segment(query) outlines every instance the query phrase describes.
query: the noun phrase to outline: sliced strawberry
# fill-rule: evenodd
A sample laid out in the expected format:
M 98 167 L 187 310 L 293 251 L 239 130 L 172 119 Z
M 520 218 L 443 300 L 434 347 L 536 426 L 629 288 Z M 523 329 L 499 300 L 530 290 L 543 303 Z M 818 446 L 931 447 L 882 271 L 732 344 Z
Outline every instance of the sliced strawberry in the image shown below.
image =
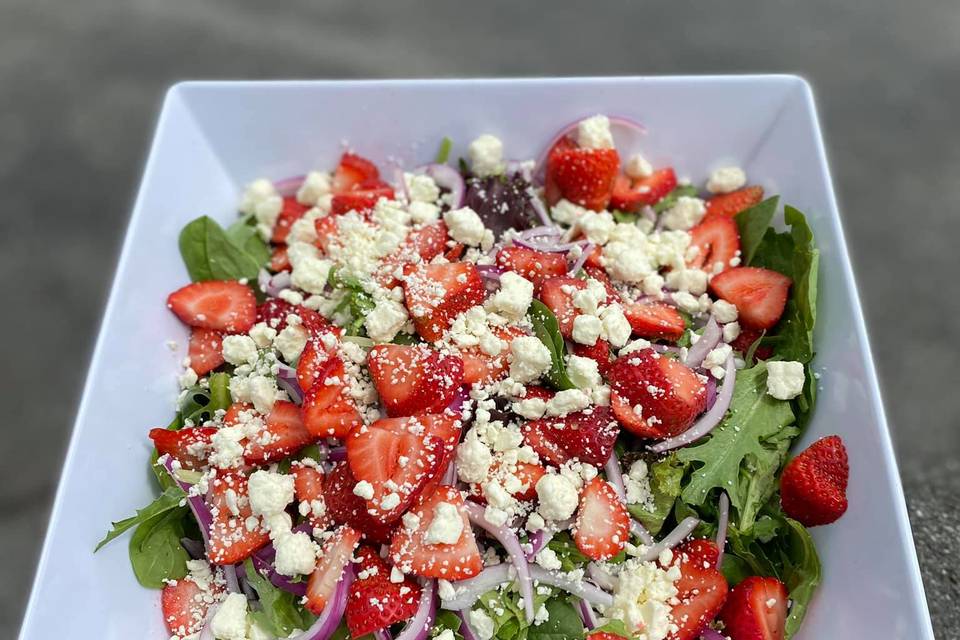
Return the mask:
M 185 638 L 199 632 L 203 626 L 209 608 L 223 588 L 210 581 L 210 592 L 205 592 L 198 584 L 188 577 L 165 584 L 161 594 L 161 607 L 164 621 L 169 632 L 175 636 Z
M 579 508 L 577 512 L 573 535 L 574 540 L 579 550 L 585 555 L 595 560 L 606 560 L 616 555 L 624 549 L 626 543 L 629 539 L 631 518 L 623 502 L 609 482 L 598 477 L 594 477 L 581 492 Z
M 443 220 L 433 224 L 424 226 L 411 232 L 404 243 L 417 254 L 424 262 L 428 262 L 445 251 L 448 238 L 448 229 Z
M 306 429 L 316 438 L 335 437 L 343 440 L 353 428 L 362 424 L 362 419 L 349 392 L 343 363 L 339 357 L 334 356 L 326 360 L 318 371 L 316 381 L 305 394 L 300 409 L 301 418 Z
M 745 328 L 741 328 L 741 332 L 734 341 L 730 343 L 734 349 L 746 354 L 755 341 L 762 337 L 764 332 L 760 329 Z M 760 344 L 754 352 L 754 363 L 758 360 L 768 360 L 773 354 L 773 349 L 768 345 Z
M 733 588 L 719 616 L 724 623 L 724 632 L 734 640 L 783 640 L 785 636 L 785 623 L 787 615 L 788 593 L 784 583 L 772 577 L 750 576 Z
M 548 253 L 517 246 L 507 246 L 499 250 L 496 260 L 498 266 L 507 271 L 514 271 L 534 283 L 536 289 L 547 277 L 558 276 L 565 276 L 569 268 L 565 255 L 561 253 Z
M 347 191 L 366 180 L 379 179 L 379 172 L 377 168 L 371 161 L 352 153 L 343 153 L 339 164 L 335 170 L 331 186 L 334 193 L 339 193 Z
M 764 193 L 763 187 L 758 186 L 747 186 L 731 193 L 714 195 L 706 201 L 706 214 L 705 218 L 717 216 L 722 217 L 732 217 L 762 201 Z
M 236 281 L 203 281 L 190 284 L 170 294 L 167 300 L 167 306 L 185 323 L 190 326 L 234 333 L 245 333 L 253 326 L 256 315 L 256 299 L 251 288 Z
M 352 474 L 348 462 L 335 463 L 324 480 L 323 497 L 326 508 L 326 513 L 334 523 L 347 525 L 360 532 L 364 538 L 379 544 L 388 544 L 391 538 L 393 527 L 372 518 L 368 513 L 365 501 L 353 493 L 357 481 Z
M 316 244 L 325 254 L 329 254 L 331 246 L 339 235 L 339 229 L 336 216 L 327 215 L 316 219 L 314 224 L 317 237 Z
M 513 494 L 514 498 L 521 501 L 528 501 L 536 499 L 538 495 L 536 491 L 536 484 L 543 476 L 547 474 L 547 470 L 539 464 L 519 461 L 515 465 L 513 475 L 521 482 L 521 490 Z
M 407 305 L 418 333 L 426 340 L 432 342 L 440 339 L 457 315 L 476 305 L 482 304 L 485 297 L 485 287 L 475 265 L 468 263 L 449 263 L 416 266 L 408 264 L 405 269 L 404 291 Z
M 423 426 L 415 417 L 399 422 L 408 425 L 408 430 L 397 429 L 398 422 L 389 421 L 379 421 L 370 426 L 355 429 L 347 439 L 347 458 L 354 476 L 360 481 L 365 481 L 372 486 L 372 497 L 367 500 L 368 512 L 375 518 L 387 523 L 397 520 L 422 491 L 432 477 L 436 476 L 443 459 L 444 442 L 438 438 L 423 434 Z
M 269 267 L 272 272 L 277 273 L 284 271 L 290 271 L 293 269 L 289 259 L 287 246 L 284 244 L 273 246 Z
M 780 480 L 781 502 L 784 512 L 808 527 L 832 523 L 845 513 L 847 506 L 846 490 L 849 477 L 849 468 L 847 452 L 840 436 L 833 435 L 818 440 L 790 461 L 785 467 Z
M 222 334 L 217 331 L 200 328 L 193 328 L 191 334 L 188 353 L 190 360 L 190 367 L 200 376 L 206 375 L 224 363 L 224 359 L 222 355 Z
M 556 442 L 548 437 L 548 431 L 542 421 L 522 422 L 521 427 L 524 443 L 531 447 L 544 462 L 559 467 L 573 457 Z
M 365 215 L 373 211 L 375 205 L 380 198 L 392 199 L 394 195 L 394 190 L 388 186 L 368 189 L 356 189 L 334 195 L 331 202 L 330 215 L 335 216 L 341 215 L 354 210 L 361 215 Z
M 577 343 L 573 343 L 573 353 L 578 356 L 590 358 L 597 362 L 599 372 L 603 375 L 605 375 L 613 361 L 613 354 L 609 342 L 599 338 L 594 345 L 585 345 Z
M 297 380 L 301 389 L 308 391 L 318 382 L 325 379 L 329 361 L 333 356 L 324 343 L 323 339 L 318 336 L 308 339 L 297 363 Z
M 614 182 L 613 193 L 610 204 L 611 208 L 629 212 L 635 211 L 646 205 L 654 205 L 677 186 L 677 179 L 673 169 L 668 167 L 654 171 L 650 176 L 632 179 L 622 174 L 617 176 Z
M 613 633 L 601 631 L 597 631 L 590 633 L 586 636 L 586 640 L 628 640 L 624 637 Z
M 613 285 L 612 281 L 604 268 L 599 264 L 590 264 L 589 261 L 582 267 L 589 277 L 599 281 L 604 285 L 608 297 L 614 301 L 620 301 L 622 297 Z
M 452 401 L 463 381 L 463 361 L 459 356 L 443 353 L 424 345 L 409 346 L 407 345 L 376 345 L 369 353 L 368 362 L 371 378 L 384 405 L 387 413 L 390 417 L 416 415 L 441 412 Z
M 206 501 L 213 518 L 209 533 L 209 544 L 208 557 L 212 563 L 220 565 L 235 564 L 242 561 L 270 541 L 267 532 L 258 526 L 250 530 L 246 525 L 246 520 L 252 516 L 249 500 L 245 499 L 248 493 L 247 477 L 241 473 L 220 471 L 211 482 Z
M 277 401 L 265 419 L 266 425 L 262 432 L 247 442 L 243 459 L 249 464 L 264 464 L 280 460 L 318 439 L 304 426 L 298 406 L 289 401 Z
M 740 324 L 746 327 L 757 329 L 768 329 L 776 325 L 783 313 L 792 279 L 775 271 L 756 267 L 735 267 L 727 270 L 713 278 L 710 283 L 710 287 L 714 294 L 738 307 Z
M 498 355 L 492 356 L 482 351 L 479 346 L 469 347 L 461 350 L 461 357 L 463 361 L 464 369 L 463 383 L 468 385 L 477 383 L 488 384 L 500 381 L 508 375 L 510 362 L 510 345 L 514 339 L 527 334 L 521 327 L 492 327 L 490 331 L 504 342 L 503 347 Z
M 577 290 L 585 289 L 587 286 L 585 281 L 577 278 L 563 277 L 552 277 L 543 281 L 541 285 L 540 299 L 556 316 L 561 334 L 569 340 L 572 335 L 574 321 L 579 312 L 573 303 L 573 293 Z
M 651 339 L 664 339 L 672 341 L 676 341 L 681 338 L 686 328 L 686 324 L 683 317 L 675 307 L 656 302 L 632 303 L 625 303 L 623 305 L 623 312 L 631 326 L 633 333 L 639 337 Z
M 270 298 L 257 307 L 256 322 L 263 322 L 280 333 L 287 325 L 287 317 L 292 314 L 297 316 L 301 319 L 301 323 L 310 335 L 319 335 L 331 331 L 337 332 L 336 328 L 317 312 L 302 306 L 296 306 L 277 298 Z
M 162 428 L 155 428 L 150 430 L 149 435 L 155 446 L 159 455 L 169 455 L 180 463 L 183 468 L 193 470 L 200 469 L 205 462 L 212 436 L 216 433 L 217 429 L 210 427 L 191 427 L 175 431 Z
M 547 171 L 550 181 L 563 198 L 587 208 L 599 211 L 605 209 L 610 201 L 614 179 L 618 172 L 620 160 L 615 149 L 590 149 L 563 147 L 558 145 L 548 154 Z
M 612 366 L 608 375 L 611 387 L 618 397 L 618 402 L 625 401 L 631 408 L 639 404 L 642 409 L 642 420 L 650 428 L 633 432 L 645 437 L 651 437 L 651 432 L 662 438 L 677 435 L 690 427 L 698 415 L 706 408 L 706 385 L 694 371 L 673 358 L 655 353 L 652 349 L 644 349 L 620 357 Z M 631 431 L 634 425 L 632 421 L 623 425 Z
M 295 494 L 298 502 L 307 504 L 311 508 L 307 516 L 310 523 L 313 528 L 326 529 L 333 521 L 326 509 L 324 497 L 324 483 L 325 477 L 322 471 L 315 466 L 309 466 L 296 460 L 291 466 L 290 472 L 295 477 Z M 315 504 L 323 505 L 324 509 L 314 509 Z
M 704 220 L 690 230 L 691 240 L 691 245 L 698 249 L 692 260 L 687 261 L 687 266 L 704 270 L 710 273 L 719 273 L 730 267 L 732 260 L 737 257 L 740 250 L 740 239 L 737 223 L 731 218 L 720 216 L 714 216 Z
M 415 431 L 420 431 L 421 426 L 424 434 L 436 438 L 443 443 L 439 455 L 440 461 L 433 476 L 425 483 L 421 495 L 432 495 L 443 480 L 444 474 L 456 455 L 456 449 L 460 439 L 462 428 L 462 424 L 458 416 L 448 411 L 442 413 L 417 416 Z M 409 429 L 409 420 L 401 418 L 380 420 L 381 427 L 395 429 L 400 428 Z
M 559 465 L 571 459 L 575 459 L 594 465 L 603 465 L 609 458 L 619 432 L 619 427 L 610 408 L 605 406 L 597 406 L 560 417 L 546 418 L 525 423 L 522 428 L 525 438 L 530 431 L 538 433 L 527 440 L 537 442 L 539 447 L 543 449 L 545 458 L 552 463 Z M 562 452 L 558 459 L 556 447 L 541 444 L 544 439 L 559 448 Z
M 702 539 L 694 539 L 683 544 L 674 551 L 672 564 L 678 565 L 682 575 L 676 583 L 678 602 L 673 605 L 671 613 L 674 623 L 679 627 L 667 638 L 671 640 L 695 640 L 703 630 L 718 614 L 722 609 L 727 596 L 728 585 L 723 575 L 716 567 L 719 550 L 714 542 Z
M 637 413 L 629 400 L 621 396 L 615 391 L 611 391 L 610 406 L 614 416 L 621 425 L 628 431 L 638 436 L 648 438 L 662 438 L 664 437 L 660 431 L 652 427 L 644 420 L 642 415 Z
M 441 578 L 449 580 L 461 580 L 478 574 L 483 568 L 483 562 L 466 511 L 462 495 L 454 487 L 440 486 L 433 495 L 424 497 L 423 501 L 411 510 L 419 522 L 415 528 L 399 527 L 394 534 L 390 547 L 390 556 L 395 564 L 405 572 L 428 578 Z M 435 516 L 435 508 L 443 502 L 453 505 L 462 517 L 463 529 L 459 539 L 453 544 L 427 544 L 424 538 Z
M 309 578 L 305 598 L 305 605 L 307 609 L 316 615 L 320 615 L 329 603 L 338 582 L 342 577 L 346 566 L 351 560 L 354 551 L 360 540 L 361 534 L 348 526 L 342 526 L 324 543 L 317 566 Z
M 283 206 L 273 229 L 271 242 L 278 244 L 286 242 L 291 227 L 294 222 L 302 217 L 311 207 L 300 203 L 295 197 L 283 197 Z
M 417 611 L 421 595 L 419 585 L 408 578 L 404 578 L 401 582 L 395 583 L 390 580 L 390 569 L 374 550 L 368 547 L 361 547 L 357 554 L 361 559 L 358 577 L 352 584 L 349 591 L 345 615 L 347 625 L 353 638 L 357 638 L 388 627 L 394 623 L 410 619 Z

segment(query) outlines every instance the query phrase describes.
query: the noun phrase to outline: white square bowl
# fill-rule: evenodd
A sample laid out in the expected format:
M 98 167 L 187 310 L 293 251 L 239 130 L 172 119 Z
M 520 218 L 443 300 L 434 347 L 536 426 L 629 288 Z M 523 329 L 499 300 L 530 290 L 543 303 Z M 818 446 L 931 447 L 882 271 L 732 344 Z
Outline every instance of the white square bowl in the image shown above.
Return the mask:
M 720 159 L 743 165 L 749 176 L 807 214 L 821 250 L 816 369 L 822 373 L 819 405 L 799 448 L 831 432 L 844 436 L 850 455 L 849 511 L 837 524 L 812 530 L 823 562 L 824 578 L 798 638 L 933 638 L 896 465 L 809 86 L 794 76 L 703 77 L 335 82 L 191 82 L 173 86 L 166 97 L 95 350 L 20 637 L 25 640 L 90 637 L 165 639 L 157 592 L 139 587 L 127 562 L 126 537 L 93 556 L 92 549 L 112 521 L 151 501 L 154 492 L 146 462 L 150 451 L 146 429 L 169 422 L 176 391 L 174 379 L 187 337 L 184 327 L 163 307 L 166 294 L 189 281 L 177 250 L 177 235 L 184 223 L 201 214 L 231 221 L 242 185 L 258 176 L 279 178 L 334 164 L 345 142 L 383 166 L 390 159 L 417 165 L 431 158 L 444 134 L 456 141 L 453 157 L 465 153 L 465 144 L 481 133 L 494 133 L 504 140 L 509 158 L 535 157 L 560 125 L 597 112 L 630 116 L 645 123 L 650 133 L 637 144 L 655 164 L 668 162 L 698 183 Z M 173 337 L 182 345 L 174 354 L 164 343 Z

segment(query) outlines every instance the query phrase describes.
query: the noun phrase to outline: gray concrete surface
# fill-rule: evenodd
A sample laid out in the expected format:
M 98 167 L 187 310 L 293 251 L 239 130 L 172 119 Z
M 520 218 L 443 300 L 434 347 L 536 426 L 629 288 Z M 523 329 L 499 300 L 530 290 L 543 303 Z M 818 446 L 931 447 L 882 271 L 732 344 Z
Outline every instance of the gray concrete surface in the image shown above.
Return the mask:
M 938 638 L 960 638 L 958 549 L 960 396 L 956 391 L 960 307 L 955 279 L 960 270 L 956 243 L 960 232 L 960 149 L 956 119 L 960 99 L 960 5 L 952 0 L 849 2 L 762 0 L 747 2 L 509 2 L 369 2 L 178 0 L 0 0 L 0 269 L 5 310 L 0 315 L 0 386 L 5 410 L 0 471 L 0 547 L 4 552 L 4 579 L 0 581 L 0 636 L 12 637 L 18 627 L 96 329 L 162 92 L 175 80 L 199 78 L 302 78 L 705 73 L 782 71 L 802 73 L 814 83 L 892 424 Z

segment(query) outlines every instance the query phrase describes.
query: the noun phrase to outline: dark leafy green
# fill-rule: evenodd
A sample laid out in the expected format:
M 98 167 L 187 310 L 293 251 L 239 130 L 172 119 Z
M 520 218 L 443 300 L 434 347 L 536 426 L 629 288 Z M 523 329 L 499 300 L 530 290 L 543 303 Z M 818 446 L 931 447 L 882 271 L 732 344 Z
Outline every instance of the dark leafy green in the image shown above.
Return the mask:
M 621 621 L 617 619 L 609 619 L 602 625 L 594 629 L 587 631 L 593 631 L 610 633 L 625 638 L 630 638 L 631 634 L 627 629 L 625 624 Z
M 237 280 L 243 278 L 255 281 L 259 271 L 269 258 L 268 252 L 265 260 L 260 260 L 263 256 L 263 252 L 254 247 L 254 254 L 248 253 L 247 245 L 250 240 L 245 236 L 246 232 L 238 229 L 233 236 L 244 244 L 239 245 L 213 220 L 207 216 L 202 216 L 184 226 L 179 238 L 180 252 L 192 281 L 219 280 Z
M 548 381 L 556 390 L 564 390 L 576 388 L 567 375 L 564 361 L 565 351 L 565 342 L 560 332 L 558 322 L 552 311 L 541 301 L 534 299 L 528 311 L 528 315 L 532 322 L 535 334 L 550 351 L 552 361 L 550 371 L 545 375 Z
M 187 575 L 186 561 L 190 558 L 180 541 L 185 535 L 184 519 L 188 516 L 188 507 L 184 506 L 163 511 L 154 517 L 141 522 L 130 539 L 129 556 L 134 574 L 143 587 L 158 589 L 163 588 L 165 580 L 180 579 Z
M 247 216 L 235 222 L 226 229 L 226 235 L 234 245 L 242 249 L 262 266 L 269 262 L 271 255 L 270 247 L 260 236 L 256 227 L 256 222 L 253 216 Z
M 579 638 L 583 636 L 584 628 L 582 621 L 574 605 L 566 599 L 557 597 L 549 599 L 544 605 L 549 615 L 549 619 L 538 625 L 530 626 L 527 636 L 527 640 L 568 640 L 572 638 Z
M 250 584 L 256 592 L 261 606 L 259 610 L 251 613 L 254 619 L 263 627 L 279 637 L 287 637 L 295 629 L 307 629 L 314 619 L 311 614 L 297 605 L 297 597 L 276 587 L 257 572 L 251 561 L 247 559 L 244 563 L 244 568 Z
M 131 528 L 162 515 L 170 511 L 179 509 L 186 496 L 183 490 L 176 486 L 171 486 L 151 503 L 142 509 L 137 510 L 135 515 L 112 523 L 112 527 L 103 540 L 98 543 L 94 550 L 96 552 L 105 545 Z
M 430 631 L 431 637 L 437 637 L 444 631 L 448 629 L 454 633 L 454 637 L 460 640 L 464 637 L 459 631 L 462 623 L 461 619 L 453 612 L 445 609 L 439 609 L 434 621 L 433 627 Z
M 188 390 L 184 395 L 180 409 L 180 414 L 184 421 L 188 421 L 194 425 L 199 425 L 212 419 L 216 411 L 228 409 L 232 402 L 229 390 L 229 373 L 215 373 L 210 375 L 206 387 L 198 384 Z
M 359 279 L 338 267 L 331 270 L 329 277 L 329 282 L 334 288 L 343 292 L 344 297 L 334 311 L 336 314 L 347 310 L 352 318 L 345 328 L 348 334 L 360 336 L 365 335 L 364 320 L 374 308 L 376 304 L 371 294 L 366 291 Z
M 472 177 L 467 179 L 464 205 L 474 210 L 489 229 L 498 236 L 509 228 L 522 229 L 542 224 L 532 205 L 530 191 L 531 185 L 519 174 L 506 175 L 501 174 L 482 178 Z
M 627 506 L 632 516 L 640 521 L 649 532 L 655 535 L 661 530 L 664 522 L 673 508 L 675 502 L 681 491 L 681 483 L 686 466 L 678 460 L 676 454 L 671 454 L 661 460 L 648 464 L 648 478 L 653 499 L 652 508 L 644 504 L 631 504 Z
M 590 560 L 587 556 L 580 552 L 569 533 L 565 532 L 558 532 L 550 541 L 547 546 L 550 549 L 555 552 L 562 565 L 562 571 L 568 572 L 585 566 Z
M 742 265 L 747 266 L 751 265 L 755 254 L 769 228 L 778 206 L 779 196 L 774 196 L 763 201 L 754 206 L 739 213 L 734 217 L 738 226 L 740 237 Z

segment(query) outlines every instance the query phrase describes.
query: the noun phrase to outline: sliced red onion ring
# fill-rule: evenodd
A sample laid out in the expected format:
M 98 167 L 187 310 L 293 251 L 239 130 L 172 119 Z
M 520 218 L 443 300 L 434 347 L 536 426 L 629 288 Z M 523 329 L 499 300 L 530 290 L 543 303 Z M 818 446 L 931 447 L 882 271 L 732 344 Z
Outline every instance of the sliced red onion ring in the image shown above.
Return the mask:
M 610 456 L 604 467 L 606 474 L 607 480 L 613 487 L 622 501 L 626 504 L 626 493 L 621 466 L 614 450 Z
M 373 632 L 374 640 L 393 640 L 392 634 L 388 628 L 384 628 Z
M 487 567 L 474 577 L 458 581 L 453 583 L 456 595 L 453 599 L 445 600 L 441 599 L 440 606 L 445 609 L 456 611 L 469 609 L 480 596 L 494 588 L 514 580 L 516 573 L 513 565 L 508 563 L 503 563 Z
M 258 284 L 260 289 L 269 297 L 278 297 L 281 291 L 291 286 L 291 275 L 289 271 L 282 271 L 272 275 L 266 269 L 261 269 L 258 273 Z
M 520 593 L 524 600 L 524 606 L 527 622 L 532 623 L 535 617 L 533 590 L 529 565 L 516 534 L 507 527 L 494 525 L 487 521 L 484 508 L 474 502 L 466 501 L 465 506 L 470 521 L 475 525 L 483 529 L 496 538 L 508 553 L 512 563 L 517 572 Z
M 261 556 L 254 554 L 252 557 L 255 568 L 272 584 L 278 588 L 291 593 L 299 597 L 303 597 L 306 593 L 307 587 L 307 583 L 303 582 L 294 582 L 276 571 L 272 564 L 272 559 L 268 562 L 263 560 Z M 267 546 L 273 551 L 272 544 Z M 272 558 L 275 554 L 275 552 L 270 554 Z
M 180 480 L 176 474 L 173 467 L 173 460 L 171 456 L 167 455 L 161 457 L 162 463 L 172 479 L 187 495 L 186 500 L 196 520 L 203 539 L 205 549 L 209 550 L 209 530 L 213 522 L 213 517 L 209 509 L 203 499 L 199 496 L 189 494 L 191 485 Z
M 608 116 L 608 119 L 612 125 L 616 125 L 622 127 L 632 130 L 644 136 L 647 132 L 647 128 L 642 123 L 635 119 L 625 116 L 613 115 L 615 116 Z
M 517 237 L 523 240 L 529 240 L 541 237 L 555 237 L 562 236 L 564 233 L 562 229 L 553 225 L 541 225 L 541 226 L 530 228 L 519 233 Z
M 566 253 L 575 247 L 584 247 L 589 243 L 586 241 L 578 241 L 565 243 L 551 244 L 543 244 L 529 240 L 525 240 L 518 238 L 513 240 L 514 244 L 521 247 L 545 253 Z
M 711 432 L 722 420 L 730 404 L 734 388 L 736 373 L 732 356 L 728 356 L 725 365 L 725 373 L 714 405 L 705 413 L 686 431 L 678 435 L 660 442 L 650 447 L 652 451 L 659 453 L 690 444 Z
M 486 288 L 490 293 L 498 289 L 500 285 L 500 278 L 503 270 L 499 267 L 495 265 L 477 265 L 477 270 L 484 282 Z
M 729 640 L 729 638 L 721 633 L 711 628 L 707 627 L 701 631 L 701 635 L 700 636 L 701 640 Z
M 649 561 L 656 560 L 664 550 L 673 548 L 686 538 L 700 523 L 699 519 L 691 516 L 686 518 L 679 523 L 675 529 L 668 534 L 659 542 L 647 549 L 645 553 L 638 558 L 642 561 Z
M 296 369 L 280 363 L 277 375 L 277 385 L 281 388 L 290 396 L 292 402 L 298 405 L 302 404 L 304 397 L 304 393 L 300 386 L 297 378 Z
M 354 578 L 354 570 L 352 564 L 348 562 L 343 574 L 337 583 L 334 593 L 321 614 L 310 628 L 301 634 L 293 637 L 292 640 L 328 640 L 334 633 L 339 626 L 346 607 L 349 588 Z
M 201 541 L 197 541 L 186 537 L 180 539 L 181 545 L 194 560 L 205 558 L 205 550 L 204 545 Z
M 583 266 L 594 250 L 596 246 L 593 242 L 589 242 L 583 247 L 580 255 L 569 271 L 569 275 L 575 275 Z
M 306 179 L 306 175 L 300 175 L 278 180 L 273 183 L 274 188 L 282 195 L 287 196 L 295 194 L 296 192 Z
M 634 518 L 631 518 L 631 533 L 639 538 L 643 544 L 648 546 L 655 543 L 653 536 L 647 530 L 644 525 Z
M 346 452 L 346 447 L 334 447 L 329 450 L 328 457 L 327 459 L 333 462 L 338 462 L 346 460 L 347 453 Z
M 585 600 L 580 600 L 577 605 L 580 616 L 587 630 L 591 630 L 599 626 L 596 615 L 591 605 Z
M 553 536 L 551 531 L 545 529 L 541 529 L 536 531 L 530 536 L 529 541 L 530 550 L 525 552 L 525 556 L 529 562 L 534 561 L 539 552 L 546 548 Z
M 591 580 L 600 587 L 605 590 L 610 591 L 615 589 L 618 581 L 616 577 L 603 568 L 597 562 L 592 562 L 587 565 L 587 573 Z
M 219 608 L 219 604 L 208 608 L 201 630 L 197 637 L 197 640 L 215 640 L 210 623 Z
M 528 188 L 526 193 L 528 194 L 531 206 L 534 210 L 544 226 L 552 227 L 556 227 L 556 225 L 551 218 L 545 206 L 538 195 L 533 188 Z
M 235 565 L 237 578 L 239 583 L 240 590 L 247 598 L 249 602 L 257 599 L 257 593 L 250 584 L 244 565 L 241 563 Z
M 232 593 L 237 593 L 241 592 L 239 585 L 239 582 L 237 574 L 236 566 L 232 565 L 224 565 L 222 568 L 227 589 Z
M 717 388 L 716 379 L 711 375 L 708 379 L 706 385 L 706 410 L 710 410 L 716 402 L 717 394 Z
M 437 185 L 450 191 L 451 208 L 456 209 L 463 206 L 466 188 L 463 178 L 457 170 L 447 165 L 435 164 L 431 164 L 426 167 L 426 174 L 433 178 Z
M 417 610 L 413 617 L 399 634 L 395 640 L 425 640 L 428 636 L 434 620 L 436 611 L 436 580 L 430 580 L 423 583 L 420 602 Z
M 454 612 L 461 620 L 461 624 L 458 632 L 463 636 L 464 640 L 478 640 L 478 637 L 470 624 L 468 618 L 468 609 L 458 610 Z
M 719 552 L 716 564 L 718 570 L 722 564 L 729 520 L 729 511 L 730 503 L 729 498 L 726 492 L 721 492 L 718 505 L 718 529 L 716 543 L 719 549 Z
M 605 607 L 612 604 L 613 598 L 609 593 L 590 583 L 582 580 L 573 580 L 563 573 L 548 571 L 536 565 L 532 565 L 529 570 L 533 579 L 539 582 L 562 589 L 574 595 L 591 603 Z
M 688 367 L 694 369 L 699 367 L 710 351 L 714 349 L 720 341 L 722 337 L 722 331 L 715 319 L 711 316 L 704 328 L 703 333 L 695 343 L 689 347 L 684 363 Z

